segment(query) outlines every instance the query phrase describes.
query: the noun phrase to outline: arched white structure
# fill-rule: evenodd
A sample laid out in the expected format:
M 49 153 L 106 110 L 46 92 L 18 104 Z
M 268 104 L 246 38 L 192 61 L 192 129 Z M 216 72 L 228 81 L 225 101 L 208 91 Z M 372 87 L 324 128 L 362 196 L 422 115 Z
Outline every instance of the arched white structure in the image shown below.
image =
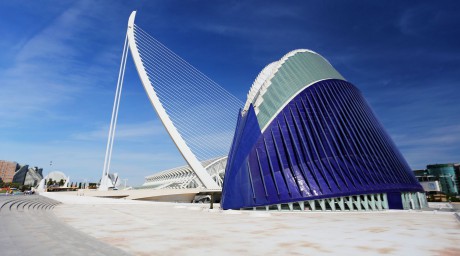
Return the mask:
M 141 188 L 142 189 L 178 189 L 197 188 L 199 185 L 198 178 L 194 171 L 187 165 L 159 172 L 149 176 L 145 177 L 145 181 Z M 223 178 L 225 173 L 225 169 L 227 161 L 227 156 L 204 161 L 200 162 L 207 172 L 216 183 L 221 187 L 223 183 Z
M 127 35 L 129 48 L 141 81 L 144 88 L 158 116 L 183 157 L 206 189 L 220 189 L 219 185 L 213 180 L 188 146 L 174 125 L 160 101 L 150 80 L 149 79 L 138 50 L 134 30 L 134 24 L 136 11 L 133 11 L 129 19 L 128 24 Z
M 47 180 L 51 179 L 58 182 L 62 179 L 65 183 L 70 178 L 63 173 L 63 172 L 58 171 L 54 171 L 52 172 L 51 172 L 44 177 L 45 181 L 49 181 Z

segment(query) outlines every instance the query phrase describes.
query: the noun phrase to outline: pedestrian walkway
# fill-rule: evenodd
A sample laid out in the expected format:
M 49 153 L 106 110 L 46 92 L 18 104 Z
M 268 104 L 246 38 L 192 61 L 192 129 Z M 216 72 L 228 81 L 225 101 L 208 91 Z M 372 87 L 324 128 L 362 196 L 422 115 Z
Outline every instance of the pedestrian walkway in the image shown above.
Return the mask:
M 146 202 L 129 200 L 98 198 L 72 195 L 68 193 L 47 193 L 45 195 L 61 202 L 53 211 L 59 219 L 90 236 L 135 255 L 326 255 L 376 255 L 380 254 L 395 255 L 460 255 L 460 224 L 452 212 L 430 211 L 398 211 L 394 210 L 374 212 L 305 212 L 275 211 L 271 212 L 261 211 L 223 211 L 218 209 L 210 210 L 208 204 Z
M 129 255 L 119 249 L 112 247 L 97 240 L 75 229 L 60 221 L 54 214 L 52 210 L 59 202 L 42 196 L 34 195 L 17 195 L 13 196 L 4 196 L 0 197 L 0 229 L 2 233 L 0 236 L 1 256 L 37 255 L 35 256 L 47 255 Z

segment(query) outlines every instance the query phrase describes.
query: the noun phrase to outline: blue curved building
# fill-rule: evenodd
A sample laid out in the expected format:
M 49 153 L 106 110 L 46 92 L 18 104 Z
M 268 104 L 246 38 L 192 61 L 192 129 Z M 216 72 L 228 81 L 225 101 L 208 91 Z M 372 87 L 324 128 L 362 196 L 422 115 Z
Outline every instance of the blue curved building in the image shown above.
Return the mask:
M 422 189 L 405 160 L 357 88 L 342 77 L 325 58 L 310 50 L 295 50 L 264 68 L 253 84 L 249 92 L 246 104 L 240 113 L 226 168 L 221 204 L 224 209 L 251 209 L 326 210 L 372 210 L 421 208 L 427 203 Z

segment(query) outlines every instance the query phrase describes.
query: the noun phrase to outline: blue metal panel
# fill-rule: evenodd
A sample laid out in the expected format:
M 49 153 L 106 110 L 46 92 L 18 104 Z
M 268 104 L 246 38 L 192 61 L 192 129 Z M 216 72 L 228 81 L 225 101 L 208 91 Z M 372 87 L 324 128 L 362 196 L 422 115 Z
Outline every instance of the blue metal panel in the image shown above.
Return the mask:
M 266 156 L 267 161 L 266 162 L 268 165 L 273 183 L 275 187 L 278 197 L 280 196 L 280 190 L 278 186 L 276 176 L 274 170 L 274 168 L 272 162 L 270 158 L 270 155 L 268 154 L 268 150 L 265 138 L 263 138 L 264 145 Z
M 323 190 L 319 186 L 319 181 L 314 166 L 303 161 L 303 159 L 309 159 L 310 163 L 312 162 L 312 157 L 309 150 L 306 147 L 306 143 L 297 120 L 300 119 L 294 115 L 294 113 L 291 108 L 291 114 L 295 129 L 297 137 L 298 137 L 297 141 L 299 142 L 299 147 L 301 148 L 301 152 L 302 153 L 298 152 L 298 160 L 301 166 L 303 166 L 304 178 L 313 193 L 317 195 L 316 191 L 320 191 L 321 194 Z M 298 148 L 295 149 L 298 151 Z
M 401 192 L 423 191 L 404 159 L 356 87 L 343 80 L 331 79 L 318 82 L 310 86 L 295 97 L 285 106 L 261 134 L 252 105 L 246 114 L 239 120 L 237 129 L 227 165 L 223 188 L 222 205 L 223 209 L 235 209 L 299 201 L 333 197 L 377 193 L 388 193 L 390 208 L 394 209 L 402 206 L 400 197 Z
M 261 134 L 258 122 L 252 106 L 251 106 L 246 113 L 240 113 L 238 120 L 233 142 L 229 155 L 226 168 L 228 168 L 224 180 L 222 195 L 222 201 L 226 202 L 230 205 L 250 205 L 255 204 L 255 188 L 249 172 L 249 165 L 248 158 L 250 154 Z M 234 193 L 234 191 L 238 191 L 238 193 Z
M 292 198 L 292 195 L 291 186 L 288 181 L 288 179 L 284 171 L 284 165 L 278 146 L 272 129 L 270 129 L 270 134 L 272 139 L 273 145 L 273 149 L 275 150 L 271 150 L 269 151 L 274 151 L 275 155 L 275 157 L 273 158 L 269 157 L 275 161 L 273 162 L 277 162 L 277 165 L 274 165 L 278 167 L 279 178 L 280 177 L 281 177 L 289 196 L 288 198 Z

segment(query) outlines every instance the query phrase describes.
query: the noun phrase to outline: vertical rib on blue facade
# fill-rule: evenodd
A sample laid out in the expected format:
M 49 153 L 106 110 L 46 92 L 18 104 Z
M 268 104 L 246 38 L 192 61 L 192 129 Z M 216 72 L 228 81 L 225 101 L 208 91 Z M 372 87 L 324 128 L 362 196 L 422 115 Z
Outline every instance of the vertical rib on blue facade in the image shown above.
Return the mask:
M 240 118 L 226 169 L 221 203 L 224 209 L 236 209 L 332 197 L 377 193 L 419 192 L 423 191 L 405 160 L 379 122 L 357 88 L 348 82 L 336 78 L 317 82 L 300 92 L 281 110 L 262 133 L 252 106 Z M 390 207 L 393 205 L 390 199 Z

